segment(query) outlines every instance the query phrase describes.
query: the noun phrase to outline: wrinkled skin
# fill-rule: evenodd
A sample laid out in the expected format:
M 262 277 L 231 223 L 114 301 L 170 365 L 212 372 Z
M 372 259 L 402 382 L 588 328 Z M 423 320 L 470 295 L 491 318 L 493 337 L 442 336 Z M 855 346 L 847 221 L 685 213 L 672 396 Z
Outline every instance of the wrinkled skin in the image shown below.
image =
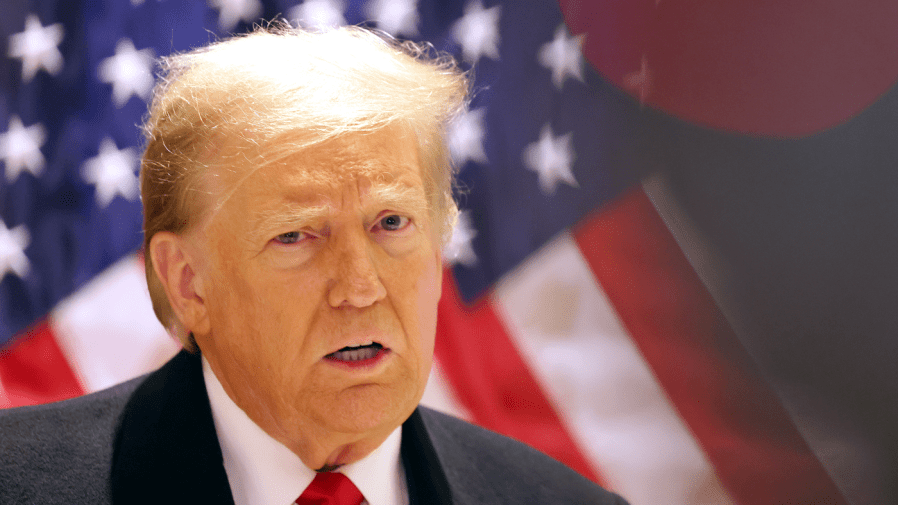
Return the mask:
M 153 260 L 176 314 L 193 336 L 227 393 L 259 426 L 298 455 L 310 469 L 350 463 L 367 455 L 410 415 L 421 398 L 431 368 L 441 277 L 441 257 L 434 224 L 429 213 L 413 135 L 392 128 L 371 134 L 355 134 L 318 145 L 261 168 L 236 165 L 218 171 L 209 193 L 210 212 L 185 234 L 158 233 L 151 241 Z M 386 349 L 370 366 L 350 366 L 325 357 L 339 349 L 375 340 Z

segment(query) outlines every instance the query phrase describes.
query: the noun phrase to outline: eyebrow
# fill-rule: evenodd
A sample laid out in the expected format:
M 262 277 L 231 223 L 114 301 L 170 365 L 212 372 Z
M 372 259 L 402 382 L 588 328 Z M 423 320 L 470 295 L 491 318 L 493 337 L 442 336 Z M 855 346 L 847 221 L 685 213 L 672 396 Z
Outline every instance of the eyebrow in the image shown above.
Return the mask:
M 318 205 L 312 206 L 304 205 L 293 202 L 288 202 L 275 209 L 254 211 L 253 215 L 253 219 L 254 228 L 269 227 L 279 227 L 285 225 L 305 224 L 323 220 L 332 213 L 332 207 L 328 205 Z
M 403 211 L 415 214 L 421 214 L 427 211 L 428 207 L 428 203 L 422 188 L 408 185 L 397 182 L 386 184 L 374 184 L 363 197 L 362 204 L 364 208 L 372 203 L 392 209 Z
M 294 227 L 298 228 L 326 220 L 335 211 L 331 204 L 308 205 L 292 199 L 288 199 L 272 209 L 254 211 L 251 219 L 254 231 L 260 234 L 266 234 L 272 229 L 279 229 L 289 227 Z M 386 184 L 374 184 L 362 197 L 362 209 L 373 206 L 382 207 L 415 215 L 421 215 L 427 212 L 428 208 L 427 200 L 421 188 L 408 185 L 397 182 Z

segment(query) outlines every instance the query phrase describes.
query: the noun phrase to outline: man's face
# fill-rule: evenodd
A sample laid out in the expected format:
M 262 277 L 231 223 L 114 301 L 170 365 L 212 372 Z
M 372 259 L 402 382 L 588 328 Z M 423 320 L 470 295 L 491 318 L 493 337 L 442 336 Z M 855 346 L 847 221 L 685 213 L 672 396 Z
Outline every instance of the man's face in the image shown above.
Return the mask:
M 263 429 L 297 453 L 309 467 L 349 462 L 367 454 L 409 416 L 421 398 L 431 368 L 441 276 L 440 252 L 428 208 L 414 137 L 396 128 L 370 134 L 353 134 L 302 151 L 252 172 L 246 165 L 217 171 L 211 214 L 200 227 L 186 236 L 208 321 L 208 332 L 195 335 L 198 345 L 232 399 Z

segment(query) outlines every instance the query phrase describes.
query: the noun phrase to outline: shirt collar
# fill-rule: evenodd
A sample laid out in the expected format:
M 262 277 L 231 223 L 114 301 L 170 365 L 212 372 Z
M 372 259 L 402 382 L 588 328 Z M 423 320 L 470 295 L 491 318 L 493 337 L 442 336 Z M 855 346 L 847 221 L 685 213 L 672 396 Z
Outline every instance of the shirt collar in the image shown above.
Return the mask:
M 205 358 L 202 357 L 203 375 L 210 403 L 214 423 L 235 505 L 264 504 L 292 504 L 313 479 L 316 473 L 304 465 L 298 456 L 259 427 L 233 401 L 224 390 Z M 380 447 L 364 458 L 352 464 L 341 467 L 338 471 L 347 476 L 362 493 L 369 505 L 404 505 L 408 503 L 408 494 L 400 455 L 401 427 L 397 427 Z

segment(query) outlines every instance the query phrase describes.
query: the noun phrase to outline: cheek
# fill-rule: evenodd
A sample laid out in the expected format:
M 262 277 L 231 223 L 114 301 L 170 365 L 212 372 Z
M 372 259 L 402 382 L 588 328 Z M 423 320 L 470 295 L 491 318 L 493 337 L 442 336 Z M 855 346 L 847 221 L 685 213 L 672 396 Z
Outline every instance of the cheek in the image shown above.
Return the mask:
M 417 283 L 416 309 L 419 317 L 420 347 L 422 367 L 424 368 L 425 376 L 429 375 L 434 350 L 437 319 L 437 307 L 441 295 L 442 283 L 442 272 L 440 259 L 438 254 L 436 260 L 427 262 Z
M 242 360 L 281 373 L 293 366 L 313 359 L 305 355 L 310 344 L 306 336 L 315 320 L 315 314 L 322 303 L 323 283 L 319 281 L 322 276 L 317 270 L 285 270 L 271 269 L 268 265 L 251 262 L 245 259 L 236 258 L 219 262 L 216 269 L 218 273 L 214 281 L 214 291 L 217 297 L 213 304 L 215 332 L 219 340 L 226 340 L 229 348 L 235 355 L 239 354 Z
M 265 310 L 263 301 L 265 284 L 261 283 L 258 275 L 247 268 L 247 262 L 243 261 L 232 243 L 220 241 L 217 245 L 215 260 L 210 266 L 211 273 L 206 291 L 208 295 L 206 302 L 210 312 L 210 320 L 216 344 L 221 347 L 227 346 L 229 351 L 236 354 L 259 346 L 258 333 L 262 332 L 271 312 Z

